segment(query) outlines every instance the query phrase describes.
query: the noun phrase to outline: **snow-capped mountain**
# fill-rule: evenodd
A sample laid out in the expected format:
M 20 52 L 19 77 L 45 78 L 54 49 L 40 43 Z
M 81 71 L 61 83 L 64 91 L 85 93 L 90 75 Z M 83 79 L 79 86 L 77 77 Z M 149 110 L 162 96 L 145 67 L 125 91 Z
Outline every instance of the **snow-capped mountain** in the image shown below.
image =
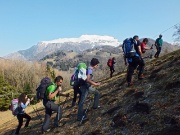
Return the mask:
M 172 45 L 180 46 L 180 42 L 176 41 L 178 42 L 173 42 Z
M 79 52 L 99 46 L 103 46 L 106 45 L 116 47 L 121 44 L 120 43 L 117 38 L 116 40 L 114 37 L 108 36 L 90 35 L 83 35 L 78 38 L 61 38 L 49 41 L 44 41 L 40 42 L 36 45 L 35 45 L 30 48 L 26 50 L 22 50 L 8 55 L 9 56 L 5 56 L 5 58 L 14 59 L 20 59 L 18 58 L 29 60 L 38 60 L 42 58 L 48 54 L 50 54 L 58 50 L 67 51 L 73 50 L 74 51 Z

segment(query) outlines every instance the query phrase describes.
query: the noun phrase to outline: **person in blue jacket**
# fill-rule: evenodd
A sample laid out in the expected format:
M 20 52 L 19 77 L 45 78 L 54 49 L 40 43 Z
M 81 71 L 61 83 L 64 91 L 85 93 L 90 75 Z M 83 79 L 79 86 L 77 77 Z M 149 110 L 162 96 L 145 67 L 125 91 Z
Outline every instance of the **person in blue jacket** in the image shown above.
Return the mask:
M 24 112 L 25 108 L 27 107 L 31 100 L 32 102 L 33 98 L 30 100 L 25 93 L 23 93 L 19 96 L 18 101 L 18 111 L 17 118 L 19 123 L 15 133 L 16 135 L 20 133 L 19 132 L 21 128 L 21 127 L 23 124 L 23 118 L 27 119 L 27 120 L 24 127 L 28 127 L 29 123 L 31 119 L 31 117 L 27 114 Z

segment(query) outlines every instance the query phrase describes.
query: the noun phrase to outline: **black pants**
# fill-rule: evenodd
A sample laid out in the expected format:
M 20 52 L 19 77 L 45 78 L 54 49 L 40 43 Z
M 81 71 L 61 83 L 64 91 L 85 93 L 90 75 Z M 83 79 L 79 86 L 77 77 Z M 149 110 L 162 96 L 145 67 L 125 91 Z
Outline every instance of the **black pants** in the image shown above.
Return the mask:
M 133 61 L 129 63 L 127 74 L 127 82 L 130 83 L 132 79 L 132 74 L 133 76 L 134 70 L 138 67 L 136 66 L 140 66 L 138 68 L 139 71 L 138 76 L 139 78 L 141 74 L 142 75 L 144 71 L 144 64 L 145 66 L 144 61 L 142 58 L 137 57 L 133 57 L 132 60 Z
M 112 78 L 113 73 L 115 72 L 114 67 L 115 66 L 111 66 L 110 69 L 110 77 Z
M 159 57 L 159 55 L 161 51 L 161 47 L 156 47 L 157 51 L 155 55 L 155 57 Z
M 49 127 L 50 122 L 50 118 L 52 114 L 52 110 L 53 111 L 57 112 L 56 116 L 54 120 L 54 126 L 57 127 L 59 126 L 59 121 L 62 117 L 62 111 L 61 107 L 57 104 L 54 103 L 54 101 L 49 101 L 43 100 L 43 104 L 45 107 L 46 112 L 44 122 L 42 127 L 42 131 L 47 131 Z
M 79 86 L 75 86 L 73 87 L 74 91 L 74 95 L 73 102 L 76 102 L 77 96 L 77 94 L 79 94 L 79 98 L 78 105 L 79 103 L 81 98 L 81 94 L 80 87 Z
M 21 127 L 23 124 L 23 118 L 26 118 L 27 120 L 25 126 L 26 127 L 28 127 L 29 123 L 31 119 L 31 118 L 28 114 L 24 113 L 25 114 L 18 114 L 17 117 L 19 124 L 16 130 L 15 134 L 19 134 L 19 132 L 21 128 Z

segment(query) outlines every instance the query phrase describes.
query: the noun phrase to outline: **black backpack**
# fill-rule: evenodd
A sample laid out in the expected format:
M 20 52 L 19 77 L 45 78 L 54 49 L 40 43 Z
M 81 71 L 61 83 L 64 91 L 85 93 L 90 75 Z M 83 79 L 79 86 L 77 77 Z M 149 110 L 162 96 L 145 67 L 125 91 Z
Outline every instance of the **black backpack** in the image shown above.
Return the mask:
M 52 83 L 50 78 L 46 77 L 42 79 L 40 83 L 40 84 L 36 90 L 36 94 L 37 100 L 41 100 L 44 99 L 46 90 L 48 86 L 50 86 Z

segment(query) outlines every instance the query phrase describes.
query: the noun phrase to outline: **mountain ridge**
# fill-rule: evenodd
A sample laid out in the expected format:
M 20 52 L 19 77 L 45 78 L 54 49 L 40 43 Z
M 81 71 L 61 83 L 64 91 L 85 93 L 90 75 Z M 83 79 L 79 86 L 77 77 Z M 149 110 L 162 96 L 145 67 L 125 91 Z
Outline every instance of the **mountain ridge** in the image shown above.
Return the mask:
M 19 51 L 8 55 L 3 58 L 12 59 L 21 59 L 31 61 L 35 60 L 39 60 L 48 55 L 60 50 L 61 51 L 72 51 L 80 53 L 86 50 L 96 48 L 96 47 L 107 46 L 117 47 L 123 44 L 113 37 L 109 36 L 90 35 L 83 35 L 78 38 L 61 38 L 53 40 L 48 41 L 44 41 L 40 42 L 36 45 L 33 46 L 28 49 Z M 166 51 L 167 52 L 174 51 L 174 50 L 179 48 L 180 46 L 175 45 L 175 46 L 172 45 L 166 42 L 164 42 L 162 49 L 162 53 L 165 49 Z M 149 39 L 149 41 L 148 45 L 151 46 L 152 43 L 153 45 L 155 41 L 153 39 Z

